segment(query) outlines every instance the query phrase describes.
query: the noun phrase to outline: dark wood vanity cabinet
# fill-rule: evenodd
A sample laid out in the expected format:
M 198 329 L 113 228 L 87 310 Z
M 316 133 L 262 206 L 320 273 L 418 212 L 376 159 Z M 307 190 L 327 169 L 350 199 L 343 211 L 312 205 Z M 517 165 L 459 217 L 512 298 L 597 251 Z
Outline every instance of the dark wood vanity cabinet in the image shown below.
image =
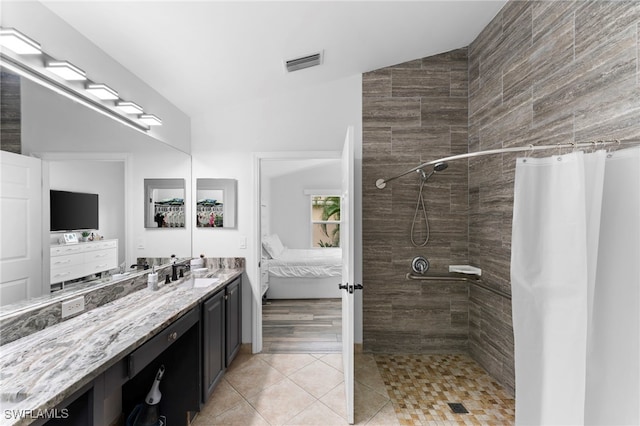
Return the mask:
M 203 322 L 202 326 L 203 334 L 203 384 L 202 389 L 203 393 L 202 397 L 203 403 L 208 399 L 224 372 L 225 368 L 225 291 L 223 290 L 206 300 L 203 304 Z
M 202 340 L 203 344 L 203 389 L 202 402 L 206 402 L 229 365 L 240 350 L 242 327 L 242 316 L 241 278 L 237 278 L 220 291 L 212 296 L 203 303 L 203 336 Z
M 225 304 L 226 312 L 225 345 L 226 349 L 225 358 L 225 365 L 228 367 L 239 351 L 242 340 L 242 331 L 241 327 L 242 313 L 241 280 L 242 279 L 238 278 L 226 287 Z

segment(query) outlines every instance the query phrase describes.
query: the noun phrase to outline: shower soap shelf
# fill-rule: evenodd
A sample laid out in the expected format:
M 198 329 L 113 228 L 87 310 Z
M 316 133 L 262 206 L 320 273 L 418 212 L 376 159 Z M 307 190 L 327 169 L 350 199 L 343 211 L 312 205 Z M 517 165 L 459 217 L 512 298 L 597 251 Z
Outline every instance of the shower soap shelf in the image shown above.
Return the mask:
M 449 265 L 449 272 L 461 273 L 465 274 L 481 276 L 482 269 L 473 266 L 467 265 Z

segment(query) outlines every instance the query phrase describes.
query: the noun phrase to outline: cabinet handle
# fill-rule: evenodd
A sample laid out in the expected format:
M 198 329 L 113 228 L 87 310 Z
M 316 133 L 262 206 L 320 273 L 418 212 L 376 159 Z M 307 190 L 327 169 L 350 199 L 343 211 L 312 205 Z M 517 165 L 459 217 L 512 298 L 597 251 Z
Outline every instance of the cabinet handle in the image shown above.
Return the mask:
M 103 268 L 109 265 L 105 264 L 100 264 L 102 265 L 98 265 L 97 264 L 96 269 Z
M 55 275 L 55 277 L 59 277 L 67 275 L 71 274 L 69 273 L 71 272 L 66 272 L 64 273 L 59 273 Z
M 64 261 L 58 261 L 54 263 L 56 265 L 70 263 L 71 261 L 71 259 L 68 259 Z
M 228 294 L 225 294 L 225 298 L 224 296 L 225 300 L 228 300 L 229 296 Z
M 174 332 L 169 334 L 168 339 L 169 342 L 175 341 L 177 339 L 178 333 L 174 331 Z

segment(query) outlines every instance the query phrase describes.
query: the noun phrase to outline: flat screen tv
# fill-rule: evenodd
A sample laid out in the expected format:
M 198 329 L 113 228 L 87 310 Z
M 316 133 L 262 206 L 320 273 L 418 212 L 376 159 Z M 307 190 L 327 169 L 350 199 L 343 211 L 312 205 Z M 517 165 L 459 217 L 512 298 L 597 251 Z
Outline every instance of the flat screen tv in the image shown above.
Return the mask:
M 99 229 L 98 202 L 98 194 L 51 190 L 50 193 L 50 232 L 95 229 Z

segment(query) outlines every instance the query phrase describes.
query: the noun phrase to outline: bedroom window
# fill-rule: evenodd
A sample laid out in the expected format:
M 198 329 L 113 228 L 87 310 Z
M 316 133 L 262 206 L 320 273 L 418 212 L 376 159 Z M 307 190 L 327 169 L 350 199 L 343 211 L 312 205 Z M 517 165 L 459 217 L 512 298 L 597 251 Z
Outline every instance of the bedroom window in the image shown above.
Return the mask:
M 312 247 L 340 247 L 340 205 L 341 199 L 339 195 L 311 195 L 311 225 Z

